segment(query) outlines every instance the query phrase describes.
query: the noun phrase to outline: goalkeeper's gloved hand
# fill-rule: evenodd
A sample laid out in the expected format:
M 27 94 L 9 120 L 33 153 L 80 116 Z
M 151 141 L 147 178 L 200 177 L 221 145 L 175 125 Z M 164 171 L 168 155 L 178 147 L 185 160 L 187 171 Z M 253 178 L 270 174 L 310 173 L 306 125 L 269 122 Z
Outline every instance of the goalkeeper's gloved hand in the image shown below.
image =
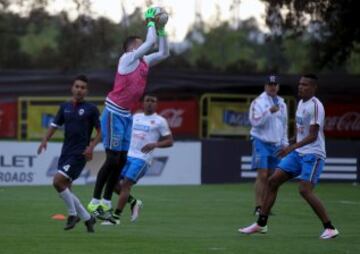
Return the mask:
M 145 13 L 144 12 L 144 17 L 146 21 L 148 27 L 155 26 L 155 17 L 156 9 L 152 7 L 150 7 L 150 9 L 149 7 Z

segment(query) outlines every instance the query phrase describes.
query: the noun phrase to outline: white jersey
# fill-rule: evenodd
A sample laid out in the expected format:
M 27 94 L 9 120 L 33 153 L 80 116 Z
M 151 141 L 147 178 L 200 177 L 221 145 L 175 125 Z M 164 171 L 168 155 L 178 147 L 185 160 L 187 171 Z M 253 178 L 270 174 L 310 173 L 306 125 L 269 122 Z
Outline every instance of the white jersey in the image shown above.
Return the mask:
M 146 115 L 143 113 L 136 113 L 133 117 L 133 122 L 131 139 L 129 151 L 128 152 L 128 156 L 144 160 L 148 163 L 150 163 L 152 159 L 152 151 L 146 154 L 140 151 L 146 144 L 153 143 L 159 141 L 160 137 L 170 135 L 171 133 L 166 119 L 159 115 L 155 113 L 151 115 Z
M 323 130 L 324 126 L 325 114 L 324 108 L 322 104 L 315 96 L 305 102 L 301 99 L 298 105 L 296 113 L 296 118 L 297 136 L 296 138 L 297 142 L 302 140 L 309 135 L 310 125 L 319 125 L 319 132 L 315 141 L 311 143 L 296 149 L 296 151 L 302 154 L 314 154 L 319 156 L 325 159 L 326 157 L 325 143 L 325 139 Z
M 270 109 L 275 104 L 271 96 L 267 95 L 264 91 L 262 94 L 252 101 L 249 111 L 249 119 L 252 126 L 250 132 L 251 136 L 259 139 L 264 142 L 279 145 L 288 146 L 288 124 L 287 107 L 285 103 L 283 98 L 276 96 L 277 103 L 279 107 L 279 111 L 271 114 Z

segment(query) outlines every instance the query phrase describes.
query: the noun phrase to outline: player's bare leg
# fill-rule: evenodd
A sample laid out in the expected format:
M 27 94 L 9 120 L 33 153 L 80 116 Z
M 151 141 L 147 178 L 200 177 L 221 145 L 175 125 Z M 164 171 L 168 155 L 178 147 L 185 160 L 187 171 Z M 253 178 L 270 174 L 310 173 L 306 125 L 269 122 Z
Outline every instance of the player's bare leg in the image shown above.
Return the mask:
M 266 193 L 261 212 L 256 223 L 254 223 L 247 227 L 239 229 L 239 232 L 246 234 L 261 233 L 267 233 L 267 222 L 269 213 L 271 209 L 275 202 L 277 196 L 278 190 L 281 185 L 287 181 L 292 178 L 292 177 L 281 170 L 277 169 L 272 176 L 268 179 L 268 185 Z
M 319 218 L 322 222 L 325 229 L 323 233 L 320 237 L 323 239 L 327 239 L 336 237 L 339 233 L 337 229 L 333 226 L 331 222 L 324 206 L 319 198 L 313 193 L 314 186 L 312 183 L 305 181 L 300 181 L 299 188 L 299 192 L 301 195 L 307 202 L 311 207 L 315 213 Z
M 254 211 L 255 215 L 259 215 L 260 211 L 261 208 L 265 198 L 266 189 L 267 187 L 269 174 L 269 170 L 265 169 L 257 169 L 257 175 L 255 183 L 255 209 Z

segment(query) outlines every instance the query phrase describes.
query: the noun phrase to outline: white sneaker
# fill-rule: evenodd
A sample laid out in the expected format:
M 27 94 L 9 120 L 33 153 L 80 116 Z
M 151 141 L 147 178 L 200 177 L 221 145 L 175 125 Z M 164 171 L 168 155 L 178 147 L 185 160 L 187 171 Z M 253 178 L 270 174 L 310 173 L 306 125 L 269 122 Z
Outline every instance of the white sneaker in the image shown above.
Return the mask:
M 132 208 L 131 209 L 131 222 L 134 222 L 138 219 L 140 211 L 143 205 L 143 202 L 140 200 L 136 200 L 136 202 Z
M 339 231 L 336 229 L 325 229 L 323 233 L 320 236 L 321 239 L 329 239 L 334 238 L 339 235 Z
M 247 227 L 243 228 L 239 228 L 238 230 L 240 233 L 247 234 L 261 233 L 263 234 L 267 233 L 268 229 L 268 227 L 266 226 L 262 227 L 257 224 L 258 223 L 253 223 L 253 224 Z

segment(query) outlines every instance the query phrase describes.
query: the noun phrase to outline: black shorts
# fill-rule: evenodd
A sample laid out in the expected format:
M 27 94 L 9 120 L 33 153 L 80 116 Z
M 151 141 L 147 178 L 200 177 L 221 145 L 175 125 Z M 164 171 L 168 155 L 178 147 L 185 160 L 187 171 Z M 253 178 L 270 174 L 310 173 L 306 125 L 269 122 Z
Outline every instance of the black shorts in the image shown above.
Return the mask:
M 80 175 L 86 163 L 86 158 L 82 155 L 63 155 L 59 158 L 58 165 L 58 171 L 62 174 L 67 177 L 72 181 L 76 180 Z

